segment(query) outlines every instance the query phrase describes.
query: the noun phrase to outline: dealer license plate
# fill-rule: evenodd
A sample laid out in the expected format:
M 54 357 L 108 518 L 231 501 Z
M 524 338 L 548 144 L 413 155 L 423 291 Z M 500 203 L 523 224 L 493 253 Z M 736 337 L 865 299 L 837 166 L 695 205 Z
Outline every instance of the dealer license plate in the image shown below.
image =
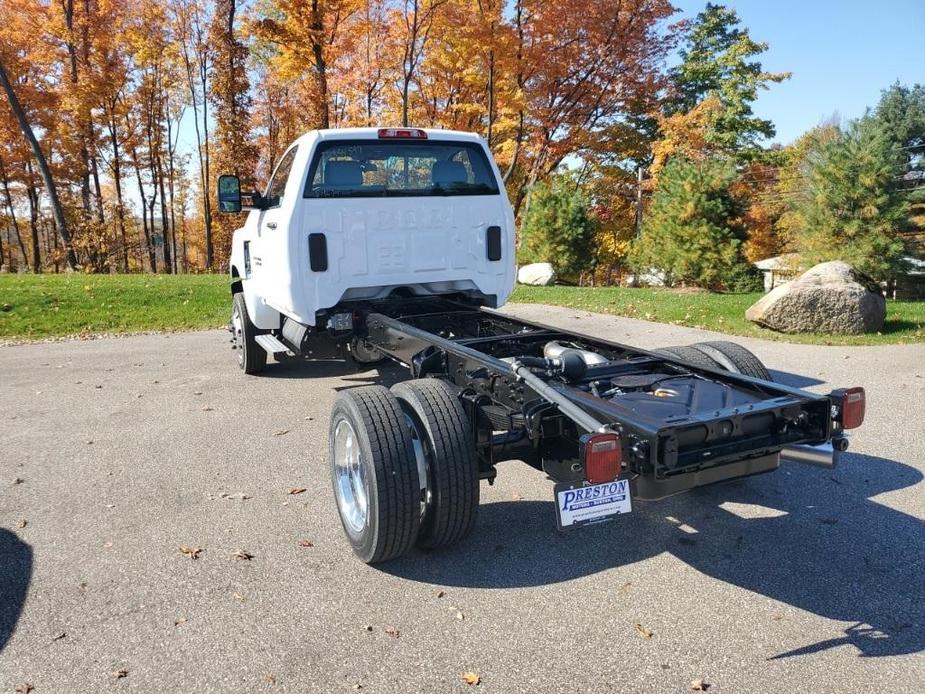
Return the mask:
M 624 479 L 601 484 L 582 486 L 563 484 L 556 485 L 555 489 L 557 524 L 560 530 L 608 520 L 617 515 L 632 511 L 629 480 Z

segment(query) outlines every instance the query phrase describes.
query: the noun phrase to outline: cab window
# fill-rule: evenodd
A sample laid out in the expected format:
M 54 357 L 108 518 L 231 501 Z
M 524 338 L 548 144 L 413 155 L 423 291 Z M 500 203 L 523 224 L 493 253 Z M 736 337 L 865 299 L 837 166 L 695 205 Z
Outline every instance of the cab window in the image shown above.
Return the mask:
M 296 155 L 297 147 L 294 147 L 285 153 L 277 166 L 267 187 L 265 196 L 269 207 L 276 207 L 281 205 L 284 197 L 286 184 Z
M 375 140 L 322 141 L 317 147 L 306 184 L 304 197 L 354 197 L 499 195 L 499 188 L 483 147 L 476 143 L 453 141 L 408 141 Z

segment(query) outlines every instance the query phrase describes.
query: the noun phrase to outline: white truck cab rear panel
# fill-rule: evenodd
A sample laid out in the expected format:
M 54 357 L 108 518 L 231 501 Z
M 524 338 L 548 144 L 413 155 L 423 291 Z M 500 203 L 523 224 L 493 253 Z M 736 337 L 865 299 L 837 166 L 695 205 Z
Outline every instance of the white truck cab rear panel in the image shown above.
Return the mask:
M 425 131 L 431 141 L 477 143 L 485 152 L 500 193 L 483 195 L 435 195 L 388 197 L 305 197 L 306 183 L 317 145 L 322 141 L 376 140 L 377 129 L 347 129 L 311 132 L 295 141 L 286 154 L 295 149 L 280 205 L 250 212 L 244 227 L 235 233 L 231 263 L 241 277 L 249 313 L 256 326 L 263 329 L 279 328 L 281 313 L 307 325 L 314 325 L 316 313 L 345 301 L 383 297 L 396 287 L 407 287 L 415 293 L 469 291 L 488 297 L 498 307 L 506 301 L 514 285 L 514 218 L 497 168 L 482 140 L 473 134 L 434 130 Z M 309 262 L 309 234 L 324 234 L 327 250 L 327 269 L 313 272 Z M 487 228 L 495 226 L 501 229 L 501 259 L 493 261 L 487 258 Z

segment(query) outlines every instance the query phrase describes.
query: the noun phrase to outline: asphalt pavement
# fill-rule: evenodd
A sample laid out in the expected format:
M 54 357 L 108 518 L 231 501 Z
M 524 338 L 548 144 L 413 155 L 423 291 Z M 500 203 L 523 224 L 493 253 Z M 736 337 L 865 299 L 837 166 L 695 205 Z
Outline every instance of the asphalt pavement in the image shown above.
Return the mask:
M 868 393 L 868 418 L 836 471 L 788 464 L 771 474 L 644 504 L 611 523 L 562 534 L 556 531 L 551 482 L 523 463 L 504 463 L 494 486 L 482 483 L 480 514 L 473 536 L 454 548 L 369 567 L 353 558 L 336 514 L 327 467 L 327 416 L 338 389 L 406 378 L 399 367 L 364 370 L 340 363 L 275 363 L 259 378 L 239 373 L 224 332 L 209 331 L 0 347 L 0 694 L 30 683 L 34 692 L 688 692 L 697 679 L 716 692 L 923 692 L 925 680 L 925 346 L 825 347 L 741 339 L 785 382 L 823 392 L 837 386 L 864 385 Z M 539 305 L 508 309 L 519 315 L 647 348 L 720 337 L 713 333 Z M 478 675 L 479 685 L 466 684 L 463 673 Z

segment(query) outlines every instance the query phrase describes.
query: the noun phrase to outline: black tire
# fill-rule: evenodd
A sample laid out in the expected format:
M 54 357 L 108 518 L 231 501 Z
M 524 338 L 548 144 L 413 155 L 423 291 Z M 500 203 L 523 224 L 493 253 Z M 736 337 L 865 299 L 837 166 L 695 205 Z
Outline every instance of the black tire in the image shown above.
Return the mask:
M 329 437 L 329 463 L 338 511 L 347 537 L 355 553 L 368 564 L 389 560 L 405 554 L 414 544 L 417 537 L 420 512 L 418 475 L 410 434 L 398 401 L 384 386 L 367 386 L 343 391 L 338 395 L 332 409 Z M 365 516 L 360 523 L 346 510 L 340 484 L 345 481 L 346 457 L 338 459 L 337 442 L 338 430 L 346 421 L 351 431 L 344 430 L 340 436 L 349 436 L 352 430 L 358 455 L 356 469 L 362 469 L 367 504 Z
M 652 350 L 657 354 L 681 361 L 696 367 L 716 369 L 722 369 L 721 365 L 701 351 L 688 346 L 674 346 Z
M 414 428 L 411 439 L 418 444 L 417 455 L 423 455 L 426 469 L 426 488 L 422 485 L 421 525 L 417 543 L 420 548 L 433 549 L 448 546 L 461 541 L 472 529 L 476 519 L 480 493 L 477 457 L 467 415 L 459 401 L 456 389 L 445 381 L 434 379 L 424 379 L 399 383 L 391 388 Z
M 706 341 L 691 346 L 716 361 L 724 369 L 763 380 L 769 381 L 773 380 L 769 372 L 759 358 L 743 346 L 727 341 Z
M 258 330 L 250 320 L 243 293 L 237 293 L 233 295 L 232 318 L 232 327 L 233 339 L 237 353 L 240 368 L 248 375 L 259 373 L 267 366 L 267 353 L 256 341 Z M 237 313 L 240 319 L 240 328 L 236 327 L 235 317 Z

